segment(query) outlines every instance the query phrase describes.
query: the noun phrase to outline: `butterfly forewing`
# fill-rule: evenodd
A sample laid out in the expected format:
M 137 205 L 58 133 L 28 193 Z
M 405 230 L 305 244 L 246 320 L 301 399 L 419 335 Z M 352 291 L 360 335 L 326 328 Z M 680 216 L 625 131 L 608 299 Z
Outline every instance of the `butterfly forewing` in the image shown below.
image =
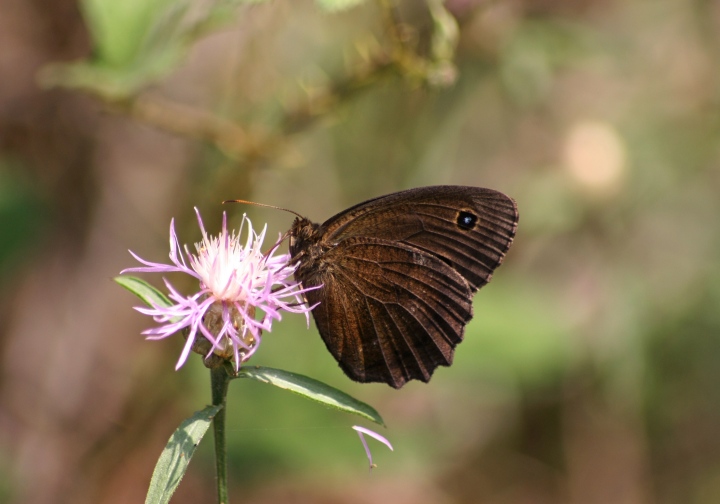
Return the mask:
M 501 263 L 514 237 L 518 218 L 515 202 L 504 194 L 488 189 L 460 186 L 437 186 L 413 189 L 369 200 L 336 215 L 320 226 L 298 218 L 291 229 L 291 254 L 299 264 L 295 276 L 306 287 L 323 286 L 307 293 L 308 302 L 319 305 L 312 311 L 319 330 L 329 350 L 352 379 L 363 382 L 384 382 L 396 388 L 413 379 L 428 381 L 437 366 L 451 364 L 455 347 L 462 339 L 465 326 L 472 316 L 472 293 L 489 281 L 494 269 Z
M 366 236 L 398 241 L 420 248 L 431 254 L 439 257 L 456 270 L 477 290 L 488 282 L 494 269 L 500 264 L 513 239 L 517 224 L 517 210 L 514 200 L 494 190 L 462 186 L 436 186 L 408 190 L 374 199 L 358 205 L 329 219 L 323 226 L 329 241 L 341 241 L 351 236 Z M 462 216 L 477 218 L 469 229 L 461 227 L 458 221 Z

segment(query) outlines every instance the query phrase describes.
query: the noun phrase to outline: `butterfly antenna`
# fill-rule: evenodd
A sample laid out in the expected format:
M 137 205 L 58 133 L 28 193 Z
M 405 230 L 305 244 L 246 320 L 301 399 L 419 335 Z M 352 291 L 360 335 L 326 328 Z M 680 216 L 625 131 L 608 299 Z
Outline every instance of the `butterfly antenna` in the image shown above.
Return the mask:
M 245 200 L 238 199 L 236 200 L 227 200 L 223 201 L 223 204 L 228 203 L 235 203 L 248 204 L 256 206 L 274 209 L 284 211 L 293 214 L 299 218 L 304 220 L 304 217 L 298 213 L 289 209 L 284 208 L 273 205 L 259 203 Z M 282 242 L 286 240 L 290 235 L 290 229 L 284 233 L 274 245 L 264 254 L 265 258 L 269 257 L 279 246 Z
M 248 204 L 256 206 L 274 209 L 284 211 L 293 214 L 299 218 L 303 219 L 304 217 L 298 213 L 292 210 L 272 205 L 259 203 L 240 199 L 234 200 L 227 200 L 223 201 L 223 204 L 228 203 L 237 203 Z

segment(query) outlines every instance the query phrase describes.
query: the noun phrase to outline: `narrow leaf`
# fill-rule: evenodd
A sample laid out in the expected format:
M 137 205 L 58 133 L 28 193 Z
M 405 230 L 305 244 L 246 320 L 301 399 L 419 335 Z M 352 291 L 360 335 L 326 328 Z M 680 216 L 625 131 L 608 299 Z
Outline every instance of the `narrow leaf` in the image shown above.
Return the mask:
M 207 431 L 213 418 L 223 406 L 217 405 L 209 406 L 202 410 L 197 412 L 184 421 L 180 425 L 170 438 L 157 463 L 153 473 L 145 504 L 167 504 L 180 482 L 199 443 Z
M 114 281 L 134 294 L 149 306 L 172 306 L 172 304 L 162 292 L 146 282 L 136 277 L 128 276 L 119 276 L 114 278 Z
M 238 377 L 246 377 L 290 391 L 312 400 L 345 412 L 355 414 L 384 426 L 384 422 L 378 412 L 370 406 L 335 388 L 306 376 L 282 370 L 267 367 L 255 366 L 247 366 L 240 369 Z

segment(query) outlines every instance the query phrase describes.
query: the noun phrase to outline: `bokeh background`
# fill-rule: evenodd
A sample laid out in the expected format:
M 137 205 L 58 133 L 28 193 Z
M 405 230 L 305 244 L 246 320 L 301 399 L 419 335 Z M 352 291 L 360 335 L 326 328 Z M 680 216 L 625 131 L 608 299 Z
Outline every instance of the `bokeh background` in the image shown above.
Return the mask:
M 169 221 L 175 216 L 183 243 L 200 238 L 192 208 L 199 207 L 209 229 L 218 230 L 223 209 L 237 222 L 244 211 L 274 236 L 288 229 L 293 216 L 268 209 L 219 205 L 224 199 L 243 198 L 290 208 L 318 222 L 363 199 L 406 188 L 447 183 L 493 187 L 516 198 L 521 215 L 517 239 L 493 281 L 475 297 L 475 316 L 450 368 L 439 368 L 430 384 L 411 383 L 398 392 L 383 385 L 358 385 L 347 380 L 303 317 L 288 315 L 267 335 L 252 362 L 314 376 L 371 403 L 384 416 L 395 452 L 373 444 L 377 468 L 370 474 L 350 417 L 259 383 L 232 382 L 229 401 L 231 501 L 254 503 L 441 503 L 716 504 L 720 497 L 720 3 L 710 0 L 467 0 L 390 2 L 179 0 L 1 0 L 0 13 L 0 501 L 11 503 L 142 503 L 155 461 L 178 423 L 209 402 L 209 377 L 198 357 L 174 372 L 182 338 L 146 343 L 139 332 L 152 324 L 130 308 L 139 302 L 110 279 L 133 262 L 128 248 L 153 261 L 166 259 Z M 214 502 L 212 448 L 207 438 L 172 502 Z

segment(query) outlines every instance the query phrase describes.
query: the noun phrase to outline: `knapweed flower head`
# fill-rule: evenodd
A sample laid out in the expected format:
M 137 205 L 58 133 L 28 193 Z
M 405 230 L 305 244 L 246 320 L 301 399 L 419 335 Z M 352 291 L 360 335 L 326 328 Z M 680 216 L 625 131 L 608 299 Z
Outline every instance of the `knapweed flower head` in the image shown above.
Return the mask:
M 274 255 L 277 245 L 265 254 L 261 249 L 267 226 L 259 234 L 255 232 L 249 219 L 244 215 L 241 227 L 237 234 L 227 230 L 227 215 L 223 213 L 222 230 L 218 236 L 209 236 L 206 232 L 200 214 L 195 208 L 203 240 L 195 245 L 195 253 L 191 253 L 187 246 L 180 248 L 172 219 L 170 226 L 170 264 L 156 263 L 144 260 L 130 250 L 134 258 L 145 266 L 124 269 L 121 273 L 137 272 L 156 273 L 181 272 L 199 279 L 199 291 L 189 296 L 182 295 L 164 278 L 172 305 L 168 306 L 152 303 L 152 308 L 136 307 L 137 311 L 150 316 L 160 325 L 142 332 L 149 339 L 162 339 L 181 331 L 186 331 L 187 341 L 176 366 L 176 370 L 185 363 L 191 350 L 195 349 L 206 356 L 217 355 L 225 359 L 233 358 L 236 370 L 256 351 L 260 343 L 262 331 L 271 331 L 272 320 L 280 320 L 282 310 L 294 313 L 304 313 L 308 319 L 311 308 L 304 303 L 303 293 L 307 291 L 291 279 L 296 267 L 289 264 L 290 254 Z M 248 229 L 246 243 L 241 243 L 241 234 L 246 224 Z M 262 316 L 256 320 L 256 310 L 262 311 Z

